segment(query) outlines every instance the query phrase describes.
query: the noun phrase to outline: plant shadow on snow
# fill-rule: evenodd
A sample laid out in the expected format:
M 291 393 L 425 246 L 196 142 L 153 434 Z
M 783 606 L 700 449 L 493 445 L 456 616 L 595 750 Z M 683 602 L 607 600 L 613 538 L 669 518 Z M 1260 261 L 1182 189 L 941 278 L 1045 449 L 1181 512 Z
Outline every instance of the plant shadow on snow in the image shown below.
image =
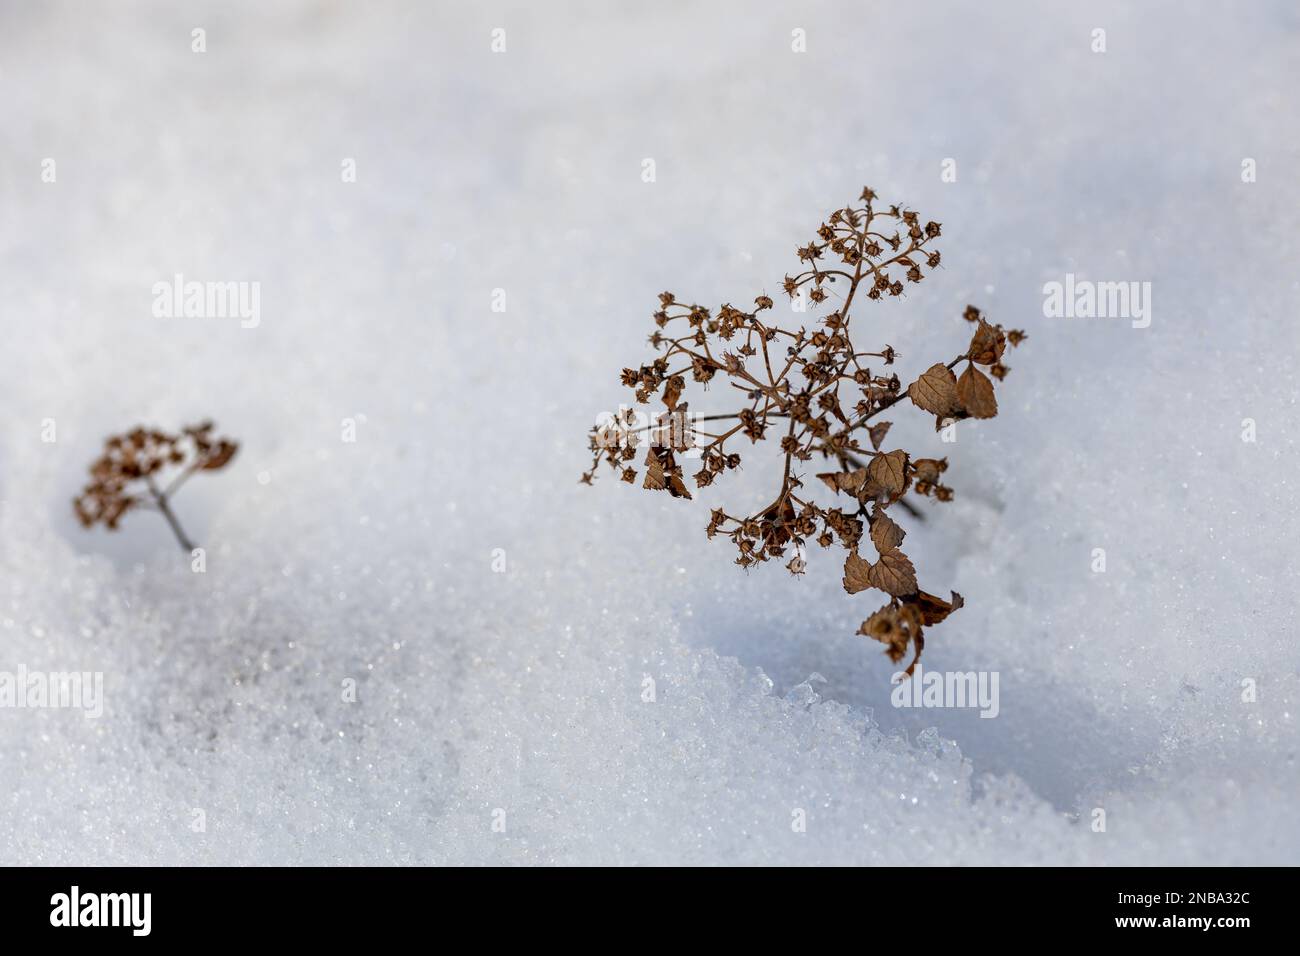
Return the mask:
M 1078 812 L 1096 794 L 1123 786 L 1149 760 L 1159 741 L 1135 736 L 1133 727 L 1099 711 L 1083 691 L 1053 681 L 1050 685 L 1024 671 L 1002 670 L 999 674 L 999 711 L 996 717 L 981 718 L 979 708 L 902 708 L 891 704 L 891 676 L 902 669 L 890 663 L 876 643 L 852 634 L 831 615 L 817 615 L 800 631 L 774 624 L 755 588 L 755 602 L 712 614 L 695 613 L 679 622 L 683 639 L 692 646 L 708 647 L 751 668 L 759 668 L 773 680 L 775 694 L 784 695 L 815 674 L 810 684 L 821 700 L 834 700 L 870 714 L 882 733 L 901 730 L 913 741 L 922 730 L 935 727 L 941 737 L 954 740 L 978 774 L 1016 775 L 1061 813 Z M 921 665 L 932 672 L 976 669 L 966 661 L 957 664 L 947 659 L 940 640 L 927 649 Z

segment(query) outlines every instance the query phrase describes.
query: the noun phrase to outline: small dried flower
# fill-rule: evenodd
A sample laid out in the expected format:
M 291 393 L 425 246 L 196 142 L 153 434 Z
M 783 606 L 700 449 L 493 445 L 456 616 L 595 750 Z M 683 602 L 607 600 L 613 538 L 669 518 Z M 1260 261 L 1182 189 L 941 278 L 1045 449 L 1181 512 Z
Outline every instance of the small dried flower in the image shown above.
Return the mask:
M 74 510 L 82 526 L 88 529 L 101 522 L 108 530 L 117 530 L 123 516 L 135 509 L 151 509 L 161 512 L 185 551 L 192 551 L 194 546 L 187 537 L 170 507 L 169 498 L 196 471 L 211 471 L 223 468 L 235 455 L 239 445 L 229 439 L 213 437 L 214 424 L 209 420 L 182 429 L 179 435 L 140 427 L 106 439 L 103 454 L 88 468 L 92 479 L 73 502 Z M 588 484 L 593 475 L 585 476 Z

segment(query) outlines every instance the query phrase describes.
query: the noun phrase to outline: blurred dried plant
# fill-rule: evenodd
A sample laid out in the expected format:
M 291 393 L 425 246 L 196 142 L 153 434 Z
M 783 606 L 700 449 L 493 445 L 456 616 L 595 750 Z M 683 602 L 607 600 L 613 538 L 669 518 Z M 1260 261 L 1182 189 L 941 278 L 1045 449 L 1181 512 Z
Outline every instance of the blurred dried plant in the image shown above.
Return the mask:
M 210 420 L 185 428 L 177 435 L 142 427 L 106 439 L 103 454 L 90 467 L 91 480 L 73 503 L 79 522 L 88 529 L 101 522 L 108 530 L 117 530 L 123 515 L 134 509 L 157 510 L 166 519 L 182 548 L 189 553 L 195 546 L 186 535 L 170 506 L 170 498 L 194 472 L 216 470 L 225 466 L 235 455 L 239 445 L 229 439 L 212 437 L 214 425 Z
M 651 363 L 622 370 L 622 382 L 642 405 L 657 397 L 664 407 L 646 416 L 627 408 L 590 431 L 591 469 L 581 477 L 589 485 L 603 460 L 623 481 L 635 482 L 637 450 L 645 446 L 643 487 L 687 499 L 692 498 L 678 455 L 699 454 L 702 468 L 691 476 L 697 488 L 707 487 L 741 464 L 741 455 L 726 446 L 744 436 L 754 445 L 776 433 L 784 460 L 775 500 L 753 513 L 734 515 L 722 508 L 713 510 L 705 533 L 730 537 L 743 568 L 793 553 L 786 566 L 794 574 L 805 573 L 808 542 L 847 549 L 842 582 L 849 594 L 874 588 L 884 592 L 887 602 L 863 621 L 858 633 L 883 643 L 891 661 L 900 662 L 911 646 L 910 676 L 923 650 L 923 627 L 939 623 L 964 603 L 954 591 L 948 601 L 920 590 L 912 562 L 900 548 L 906 533 L 887 511 L 896 504 L 917 518 L 921 513 L 903 497 L 908 494 L 949 502 L 954 492 L 946 483 L 947 459 L 915 458 L 906 449 L 880 450 L 892 423 L 875 419 L 905 399 L 935 418 L 936 431 L 961 418 L 992 418 L 998 413 L 993 380 L 1003 380 L 1009 370 L 1002 362 L 1006 345 L 1018 346 L 1027 336 L 991 323 L 972 305 L 963 314 L 975 329 L 966 350 L 950 361 L 931 364 L 906 389 L 891 368 L 899 357 L 891 346 L 860 352 L 849 337 L 854 300 L 896 297 L 940 265 L 941 254 L 931 247 L 942 227 L 896 205 L 880 209 L 876 194 L 867 187 L 857 203 L 834 211 L 818 229 L 816 238 L 797 251 L 804 270 L 783 280 L 784 292 L 817 305 L 827 300 L 832 285 L 844 283 L 843 300 L 812 329 L 789 330 L 759 317 L 774 307 L 770 297 L 759 295 L 750 313 L 724 303 L 717 311 L 681 303 L 673 293 L 662 292 L 650 343 L 660 354 Z M 737 411 L 703 415 L 692 414 L 684 397 L 690 380 L 706 388 L 717 376 L 743 400 Z M 817 457 L 837 468 L 815 476 L 848 504 L 828 508 L 814 501 L 795 465 Z M 735 421 L 735 425 L 706 433 L 700 423 Z M 875 554 L 864 558 L 859 549 L 865 534 Z

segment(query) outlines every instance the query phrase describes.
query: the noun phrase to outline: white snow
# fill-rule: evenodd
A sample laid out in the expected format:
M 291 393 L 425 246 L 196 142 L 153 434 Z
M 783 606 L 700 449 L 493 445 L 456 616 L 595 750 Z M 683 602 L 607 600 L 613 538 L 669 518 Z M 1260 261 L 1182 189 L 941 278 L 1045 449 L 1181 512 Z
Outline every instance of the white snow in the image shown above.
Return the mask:
M 1296 598 L 1297 155 L 1300 21 L 1289 4 L 1123 4 L 391 4 L 6 5 L 0 12 L 0 302 L 0 670 L 103 671 L 104 715 L 0 708 L 0 863 L 1300 863 Z M 710 506 L 763 497 L 759 468 L 682 503 L 608 480 L 580 488 L 587 426 L 626 397 L 616 372 L 643 359 L 658 291 L 715 304 L 772 294 L 823 216 L 867 185 L 942 222 L 944 269 L 902 300 L 863 308 L 910 374 L 963 348 L 967 301 L 1031 337 L 1011 358 L 997 420 L 963 425 L 956 446 L 900 415 L 893 438 L 949 458 L 958 500 L 909 533 L 909 550 L 929 591 L 959 590 L 968 605 L 929 635 L 927 667 L 1000 672 L 1000 714 L 892 708 L 886 658 L 853 630 L 876 604 L 843 594 L 836 552 L 815 552 L 797 581 L 776 564 L 746 575 L 702 532 Z M 157 515 L 133 515 L 115 536 L 76 527 L 69 503 L 104 435 L 144 421 L 167 429 L 208 415 L 244 445 L 229 469 L 195 479 L 175 501 L 188 530 L 209 549 L 207 574 L 192 574 Z M 1042 283 L 1065 276 L 1153 283 L 1153 323 L 1042 317 Z M 151 286 L 174 276 L 261 283 L 262 320 L 153 318 Z M 340 441 L 342 419 L 358 420 L 357 443 Z M 207 53 L 190 52 L 193 28 L 206 28 Z M 343 159 L 356 159 L 357 183 L 340 182 Z M 806 30 L 808 53 L 791 52 L 793 29 Z

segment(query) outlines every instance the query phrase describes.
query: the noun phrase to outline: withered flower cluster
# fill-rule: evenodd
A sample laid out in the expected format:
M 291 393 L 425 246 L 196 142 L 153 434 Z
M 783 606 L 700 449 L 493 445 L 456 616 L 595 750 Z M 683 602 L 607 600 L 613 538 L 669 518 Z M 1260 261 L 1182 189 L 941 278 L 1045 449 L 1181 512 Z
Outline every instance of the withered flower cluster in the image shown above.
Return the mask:
M 948 601 L 920 590 L 912 562 L 900 548 L 906 533 L 888 512 L 893 505 L 920 516 L 905 494 L 949 502 L 954 492 L 945 482 L 947 459 L 915 458 L 906 449 L 881 450 L 892 423 L 878 417 L 904 400 L 935 418 L 936 431 L 961 418 L 991 419 L 998 412 L 993 381 L 1005 379 L 1004 350 L 1025 340 L 1025 333 L 989 323 L 975 306 L 967 306 L 963 317 L 975 327 L 967 349 L 949 362 L 932 364 L 905 388 L 893 367 L 899 356 L 891 346 L 861 352 L 851 340 L 851 311 L 856 300 L 899 296 L 941 264 L 933 242 L 942 234 L 939 222 L 922 222 L 916 212 L 893 205 L 883 208 L 868 187 L 857 202 L 833 212 L 798 254 L 803 270 L 784 279 L 784 293 L 820 305 L 842 289 L 841 302 L 811 328 L 786 329 L 776 322 L 770 297 L 759 295 L 751 312 L 724 303 L 716 312 L 662 292 L 650 343 L 660 354 L 649 363 L 622 371 L 622 383 L 633 391 L 637 403 L 663 402 L 647 419 L 627 410 L 590 431 L 591 469 L 581 477 L 589 485 L 603 460 L 623 481 L 635 482 L 638 451 L 645 447 L 643 487 L 692 498 L 679 456 L 698 449 L 702 467 L 690 477 L 698 488 L 709 486 L 742 463 L 735 442 L 777 440 L 784 459 L 779 489 L 771 503 L 748 515 L 713 509 L 706 535 L 726 535 L 737 549 L 736 563 L 745 568 L 790 554 L 787 569 L 802 575 L 810 542 L 847 549 L 842 582 L 849 593 L 878 588 L 888 600 L 863 622 L 858 632 L 883 643 L 890 660 L 900 662 L 911 646 L 910 676 L 924 647 L 923 628 L 941 621 L 964 603 L 954 591 Z M 742 400 L 736 412 L 694 416 L 683 399 L 690 381 L 708 387 L 717 377 Z M 799 466 L 816 458 L 835 468 L 815 475 L 843 501 L 833 508 L 816 502 Z M 727 422 L 712 433 L 698 427 L 703 422 Z
M 225 466 L 235 455 L 238 445 L 229 439 L 212 437 L 214 425 L 210 420 L 183 428 L 178 436 L 140 426 L 120 435 L 110 436 L 105 442 L 103 454 L 90 467 L 91 480 L 73 503 L 79 522 L 88 529 L 101 522 L 108 530 L 117 530 L 123 515 L 136 508 L 158 510 L 166 518 L 183 549 L 190 552 L 194 547 L 185 534 L 170 507 L 169 499 L 189 477 L 197 471 L 216 470 Z M 170 478 L 165 486 L 159 487 L 164 475 Z

